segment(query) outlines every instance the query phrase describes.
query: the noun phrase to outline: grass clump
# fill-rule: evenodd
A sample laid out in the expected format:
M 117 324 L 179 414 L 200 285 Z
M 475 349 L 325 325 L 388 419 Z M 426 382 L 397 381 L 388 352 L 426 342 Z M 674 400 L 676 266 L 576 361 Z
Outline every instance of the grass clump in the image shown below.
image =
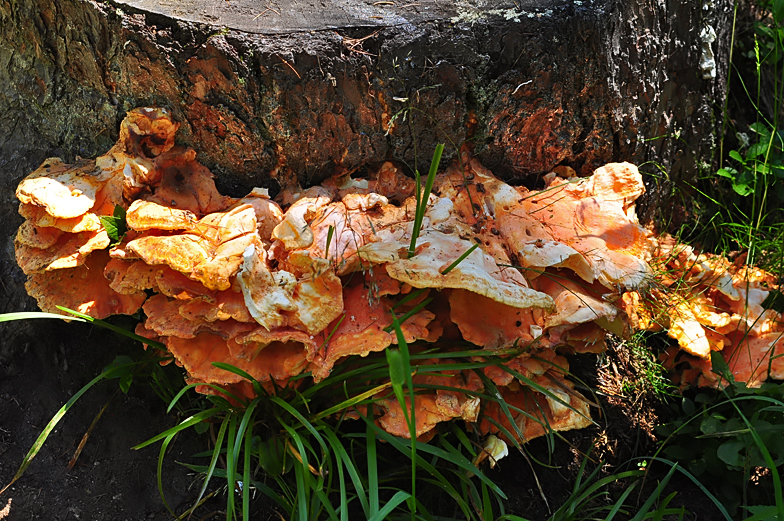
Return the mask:
M 690 242 L 698 242 L 721 253 L 746 252 L 748 264 L 762 267 L 781 276 L 784 272 L 784 5 L 781 0 L 757 0 L 747 11 L 735 12 L 738 22 L 731 52 L 731 69 L 728 81 L 728 95 L 723 122 L 720 149 L 721 168 L 702 178 L 698 184 L 697 218 L 684 237 Z
M 610 348 L 621 363 L 623 374 L 618 374 L 620 381 L 620 393 L 626 396 L 638 398 L 651 398 L 660 403 L 664 403 L 677 394 L 677 389 L 669 379 L 667 370 L 656 357 L 651 348 L 653 334 L 642 332 L 636 332 L 627 340 L 613 340 L 615 344 Z

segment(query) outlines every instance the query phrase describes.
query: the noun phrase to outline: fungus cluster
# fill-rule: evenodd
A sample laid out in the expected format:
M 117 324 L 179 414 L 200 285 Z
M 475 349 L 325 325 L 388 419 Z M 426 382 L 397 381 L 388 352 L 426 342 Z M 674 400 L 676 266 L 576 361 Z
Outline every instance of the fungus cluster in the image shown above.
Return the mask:
M 656 278 L 657 283 L 642 293 L 630 292 L 622 296 L 634 328 L 654 331 L 666 329 L 669 336 L 678 341 L 678 346 L 670 347 L 662 356 L 664 364 L 672 370 L 674 382 L 683 386 L 722 387 L 728 383 L 713 368 L 711 352 L 720 353 L 734 379 L 751 387 L 758 387 L 769 378 L 784 380 L 784 320 L 780 313 L 765 304 L 781 293 L 774 277 L 765 271 L 745 265 L 745 256 L 739 256 L 733 264 L 723 257 L 697 253 L 689 246 L 678 244 L 671 240 L 663 240 L 658 246 L 655 256 L 658 260 L 660 274 Z
M 57 312 L 57 304 L 100 318 L 144 311 L 138 334 L 164 343 L 191 383 L 219 385 L 239 396 L 253 396 L 253 387 L 237 374 L 215 367 L 214 362 L 230 363 L 271 388 L 309 371 L 313 381 L 324 380 L 345 357 L 381 352 L 398 342 L 392 319 L 398 318 L 403 336 L 413 351 L 433 350 L 443 354 L 426 362 L 429 370 L 413 378 L 429 390 L 415 395 L 416 436 L 427 440 L 438 423 L 460 417 L 484 434 L 515 433 L 523 442 L 547 432 L 589 426 L 589 403 L 568 379 L 568 354 L 604 351 L 607 331 L 619 334 L 659 323 L 644 304 L 655 286 L 665 300 L 670 294 L 650 262 L 667 247 L 696 297 L 664 305 L 667 327 L 687 353 L 704 357 L 707 349 L 752 344 L 781 330 L 781 315 L 757 313 L 768 276 L 753 270 L 726 272 L 722 259 L 699 256 L 675 244 L 663 245 L 637 222 L 633 202 L 645 191 L 639 171 L 629 163 L 605 165 L 588 178 L 578 178 L 567 167 L 545 176 L 546 188 L 534 191 L 505 184 L 466 153 L 436 178 L 412 250 L 411 239 L 418 227 L 416 184 L 387 162 L 365 180 L 341 174 L 311 188 L 287 187 L 272 201 L 261 188 L 238 200 L 218 193 L 210 172 L 196 161 L 195 151 L 174 145 L 177 126 L 164 109 L 132 110 L 122 124 L 118 142 L 105 156 L 68 165 L 50 158 L 16 189 L 24 221 L 15 240 L 17 261 L 28 276 L 27 289 L 44 311 Z M 393 435 L 410 436 L 399 402 L 386 390 L 375 397 L 376 422 Z M 472 344 L 476 362 L 500 356 L 503 362 L 475 370 L 438 369 L 451 351 L 463 351 Z M 726 318 L 711 309 L 717 291 L 733 310 L 723 326 L 760 332 L 754 339 L 715 327 Z M 511 407 L 505 411 L 495 402 L 481 403 L 477 396 L 486 386 L 491 381 Z M 125 210 L 126 234 L 106 228 L 118 206 Z M 699 374 L 710 379 L 709 368 Z

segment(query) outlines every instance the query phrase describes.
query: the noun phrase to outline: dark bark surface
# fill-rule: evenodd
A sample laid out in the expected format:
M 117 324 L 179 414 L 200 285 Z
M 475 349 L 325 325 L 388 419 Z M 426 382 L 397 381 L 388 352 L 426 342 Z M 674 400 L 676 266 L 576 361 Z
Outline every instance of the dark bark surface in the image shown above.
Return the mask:
M 568 0 L 468 2 L 397 2 L 292 0 L 266 3 L 246 0 L 182 1 L 0 0 L 0 227 L 3 312 L 35 309 L 23 289 L 24 277 L 14 262 L 13 236 L 19 223 L 14 196 L 15 185 L 47 157 L 95 157 L 112 146 L 125 111 L 146 104 L 168 107 L 182 124 L 178 140 L 198 151 L 198 159 L 216 173 L 219 189 L 234 196 L 243 195 L 253 186 L 269 187 L 272 192 L 291 182 L 314 183 L 339 170 L 361 170 L 389 159 L 425 170 L 437 142 L 448 142 L 447 158 L 467 142 L 484 164 L 507 180 L 530 184 L 557 165 L 568 165 L 584 175 L 608 161 L 631 161 L 643 166 L 649 191 L 640 207 L 645 220 L 668 208 L 673 183 L 690 181 L 711 162 L 724 92 L 729 35 L 730 0 L 681 1 L 673 0 Z M 33 366 L 18 363 L 29 350 L 52 351 L 50 325 L 1 324 L 0 371 L 0 421 L 6 446 L 19 450 L 1 457 L 0 482 L 9 479 L 20 451 L 33 440 L 43 422 L 30 420 L 31 408 L 8 419 L 18 383 L 38 377 Z M 60 404 L 90 378 L 93 368 L 66 378 L 51 401 Z M 59 341 L 65 351 L 87 348 L 65 334 Z M 47 364 L 42 379 L 56 379 L 57 365 Z M 16 502 L 34 505 L 33 491 Z M 123 512 L 130 519 L 141 519 L 139 512 Z M 715 69 L 706 65 L 714 54 Z

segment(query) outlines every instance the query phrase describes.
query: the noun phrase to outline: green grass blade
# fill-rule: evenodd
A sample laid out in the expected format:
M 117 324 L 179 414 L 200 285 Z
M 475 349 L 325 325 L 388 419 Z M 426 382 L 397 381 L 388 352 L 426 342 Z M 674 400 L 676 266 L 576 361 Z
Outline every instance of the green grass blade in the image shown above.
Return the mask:
M 86 314 L 61 306 L 55 306 L 60 310 L 71 314 L 87 322 L 93 323 L 97 326 L 108 329 L 126 337 L 140 342 L 156 349 L 165 351 L 167 350 L 165 345 L 161 343 L 136 334 L 102 320 L 94 318 Z
M 464 259 L 470 255 L 473 251 L 479 247 L 479 243 L 475 243 L 451 264 L 441 272 L 442 275 L 446 275 L 459 265 Z
M 523 384 L 566 407 L 575 413 L 590 421 L 593 424 L 599 426 L 593 419 L 579 411 L 561 398 L 544 387 L 538 384 L 529 378 L 516 371 L 501 364 L 499 367 L 519 380 Z
M 476 456 L 476 447 L 471 442 L 463 429 L 457 427 L 454 423 L 450 423 L 449 425 L 451 433 L 457 437 L 461 444 L 469 453 L 472 458 Z
M 219 362 L 213 362 L 210 364 L 217 368 L 230 372 L 239 376 L 251 382 L 253 386 L 254 390 L 257 395 L 261 395 L 264 394 L 261 386 L 259 382 L 251 375 L 245 371 L 233 365 L 227 363 Z
M 176 426 L 169 429 L 153 437 L 142 443 L 132 447 L 135 450 L 143 448 L 170 435 L 175 434 L 185 429 L 203 421 L 225 410 L 223 409 L 216 407 L 203 411 L 189 417 Z
M 359 501 L 362 507 L 365 517 L 370 517 L 367 497 L 365 491 L 363 483 L 354 465 L 352 460 L 347 453 L 343 445 L 338 439 L 334 431 L 327 429 L 325 433 L 332 449 L 336 455 L 345 467 L 351 479 Z M 343 511 L 342 509 L 341 516 Z
M 420 311 L 431 302 L 432 302 L 433 298 L 428 298 L 416 305 L 415 307 L 408 311 L 398 319 L 398 324 L 404 324 L 407 320 Z M 385 329 L 386 332 L 391 332 L 394 327 L 394 323 L 393 325 L 387 326 Z
M 634 482 L 628 487 L 626 489 L 615 503 L 604 521 L 612 521 L 617 514 L 625 504 L 626 499 L 637 486 L 638 482 Z
M 379 501 L 379 492 L 377 460 L 376 435 L 372 415 L 372 407 L 368 408 L 369 419 L 366 419 L 366 442 L 367 464 L 368 491 L 369 499 L 368 503 L 369 517 L 375 516 L 378 512 L 380 508 Z
M 238 428 L 234 445 L 234 453 L 231 455 L 236 463 L 239 457 L 239 452 L 241 447 L 240 443 L 244 436 L 247 428 L 249 424 L 252 420 L 254 411 L 261 399 L 260 397 L 256 397 L 248 406 L 243 413 L 242 419 Z
M 339 452 L 335 450 L 334 445 L 333 448 L 338 475 L 339 494 L 340 502 L 340 521 L 348 521 L 348 504 L 347 489 L 345 479 L 342 457 Z M 331 429 L 327 429 L 327 434 L 332 433 Z M 332 446 L 332 440 L 328 437 L 328 441 Z
M 515 436 L 511 436 L 511 433 L 506 433 L 514 443 L 517 448 L 521 450 L 520 442 L 527 442 L 519 426 L 515 420 L 507 403 L 493 382 L 481 371 L 477 371 L 476 374 L 478 374 L 484 385 L 486 392 L 498 403 L 507 419 L 515 432 Z M 549 430 L 549 426 L 544 426 L 545 430 Z M 538 419 L 533 418 L 533 420 L 541 423 Z
M 326 241 L 326 245 L 324 250 L 325 254 L 325 259 L 328 259 L 329 255 L 329 251 L 330 245 L 334 234 L 335 228 L 331 224 L 328 228 L 328 232 Z
M 201 384 L 189 384 L 182 388 L 174 397 L 170 402 L 166 412 L 170 413 L 181 397 L 189 390 Z
M 667 474 L 657 486 L 656 490 L 649 497 L 636 514 L 632 521 L 642 521 L 646 516 L 653 505 L 661 496 L 662 492 L 679 465 L 675 464 L 670 469 Z
M 399 307 L 417 298 L 427 290 L 425 287 L 421 289 L 417 289 L 410 292 L 397 302 L 393 305 L 391 309 L 394 310 Z
M 69 316 L 51 313 L 39 312 L 17 312 L 13 313 L 8 313 L 0 314 L 0 322 L 34 319 L 57 319 L 69 321 L 73 320 L 81 322 L 86 322 L 85 319 L 78 317 L 69 317 Z
M 379 392 L 391 386 L 393 382 L 387 382 L 346 400 L 317 414 L 313 417 L 313 421 L 316 421 L 352 407 L 370 398 Z
M 572 497 L 576 497 L 578 493 L 581 488 L 582 482 L 588 462 L 588 458 L 583 458 L 579 471 L 577 475 L 572 493 Z M 598 466 L 591 474 L 588 478 L 589 480 L 593 478 L 599 471 Z
M 255 488 L 259 490 L 283 509 L 287 516 L 291 517 L 294 511 L 294 506 L 289 502 L 265 483 L 253 480 L 252 483 Z
M 664 458 L 656 457 L 651 460 L 654 461 L 658 461 L 673 466 L 677 466 L 677 467 L 679 472 L 687 477 L 710 499 L 713 504 L 721 513 L 724 517 L 726 521 L 732 521 L 732 517 L 726 509 L 721 501 L 717 498 L 693 475 L 685 469 L 674 462 Z
M 398 506 L 412 497 L 412 495 L 403 491 L 399 491 L 375 514 L 367 521 L 382 521 Z
M 420 180 L 417 178 L 417 205 L 411 240 L 408 252 L 408 258 L 414 257 L 416 249 L 416 242 L 420 233 L 422 224 L 427 207 L 427 203 L 431 192 L 444 148 L 444 144 L 438 144 L 435 150 L 424 189 L 419 194 L 420 184 Z
M 299 464 L 294 464 L 297 490 L 298 517 L 300 521 L 308 521 L 309 517 L 308 505 L 311 491 L 310 478 L 310 473 L 306 451 L 301 439 L 294 429 L 284 424 L 284 428 L 288 431 L 292 439 L 296 445 L 300 456 Z
M 567 503 L 562 506 L 555 514 L 554 517 L 559 517 L 556 515 L 572 514 L 579 510 L 580 506 L 589 501 L 605 486 L 618 480 L 625 479 L 631 477 L 641 477 L 645 472 L 638 470 L 632 470 L 605 477 L 592 483 L 590 481 L 596 473 L 592 473 L 585 485 L 575 488 Z
M 236 460 L 233 456 L 235 453 L 235 438 L 237 430 L 237 414 L 229 414 L 229 419 L 227 441 L 226 476 L 227 480 L 227 498 L 226 517 L 227 521 L 233 521 L 236 516 L 234 505 L 235 498 L 236 476 Z
M 303 469 L 301 465 L 295 464 L 294 468 L 297 491 L 297 518 L 301 521 L 308 521 L 307 499 L 305 489 L 304 473 L 308 471 Z
M 385 351 L 386 358 L 389 365 L 389 375 L 392 388 L 397 399 L 401 406 L 406 417 L 406 421 L 409 422 L 403 391 L 403 386 L 406 382 L 406 369 L 402 354 L 399 348 L 388 347 Z
M 333 387 L 335 383 L 341 383 L 355 376 L 368 374 L 383 368 L 382 374 L 386 372 L 386 363 L 379 358 L 374 358 L 372 353 L 361 368 L 352 365 L 353 359 L 347 359 L 335 366 L 330 376 L 302 392 L 303 396 L 321 395 L 324 391 Z
M 668 515 L 675 515 L 680 514 L 680 518 L 682 518 L 685 512 L 685 508 L 683 507 L 679 509 L 667 508 L 669 504 L 674 498 L 677 494 L 677 492 L 673 492 L 663 499 L 661 504 L 656 510 L 653 517 L 653 521 L 663 521 L 664 517 Z
M 486 519 L 490 520 L 495 519 L 493 510 L 492 503 L 487 485 L 483 482 L 481 483 L 482 495 L 482 519 Z
M 504 499 L 508 499 L 501 489 L 477 467 L 468 459 L 455 447 L 445 439 L 441 439 L 441 443 L 447 447 L 446 451 L 429 445 L 423 446 L 420 450 L 436 455 L 456 465 L 466 471 L 475 475 L 496 494 Z
M 222 422 L 215 442 L 215 446 L 212 452 L 210 463 L 206 471 L 206 475 L 198 496 L 194 504 L 193 510 L 199 504 L 215 471 L 216 465 L 222 449 L 224 437 L 227 429 L 229 416 L 226 416 Z
M 175 433 L 166 437 L 161 445 L 158 457 L 156 477 L 157 477 L 157 483 L 159 494 L 164 505 L 168 512 L 174 517 L 174 513 L 168 505 L 166 500 L 162 482 L 163 468 L 163 463 L 168 446 L 177 433 Z
M 341 519 L 338 515 L 331 503 L 329 498 L 323 489 L 317 489 L 315 492 L 315 497 L 319 500 L 321 505 L 323 505 L 324 509 L 327 511 L 328 517 L 331 521 L 338 521 Z M 318 516 L 313 519 L 320 519 Z
M 276 396 L 270 397 L 270 401 L 278 405 L 298 420 L 301 424 L 304 427 L 313 435 L 321 447 L 324 453 L 328 453 L 328 449 L 326 443 L 321 435 L 315 427 L 298 411 L 288 403 Z
M 465 499 L 444 476 L 439 470 L 426 461 L 418 454 L 417 455 L 414 464 L 438 480 L 441 488 L 452 497 L 467 519 L 471 518 L 471 509 Z M 363 416 L 368 425 L 368 427 L 374 431 L 376 435 L 397 449 L 400 453 L 405 455 L 410 458 L 411 454 L 408 444 L 377 426 L 373 421 Z M 428 452 L 434 450 L 442 451 L 439 456 L 447 455 L 447 452 L 425 444 L 417 443 L 419 451 Z M 495 484 L 488 480 L 488 486 L 499 488 Z M 481 477 L 482 474 L 476 474 Z
M 393 313 L 392 322 L 398 342 L 398 349 L 388 348 L 386 353 L 399 353 L 399 359 L 394 370 L 398 377 L 404 376 L 409 394 L 411 407 L 408 411 L 401 389 L 396 389 L 393 373 L 393 364 L 390 363 L 390 378 L 393 383 L 393 388 L 400 404 L 408 424 L 411 446 L 411 456 L 412 462 L 416 462 L 417 441 L 416 443 L 416 426 L 415 397 L 409 350 L 400 323 Z M 416 463 L 411 468 L 411 492 L 410 497 L 416 497 Z M 416 512 L 416 501 L 410 502 L 412 517 Z M 434 176 L 432 165 L 431 172 Z M 428 185 L 432 187 L 432 181 Z M 425 300 L 422 305 L 429 301 Z M 403 374 L 399 375 L 400 370 Z
M 251 457 L 253 432 L 251 428 L 245 431 L 244 441 L 243 464 L 242 499 L 242 521 L 250 521 L 250 498 L 251 476 Z

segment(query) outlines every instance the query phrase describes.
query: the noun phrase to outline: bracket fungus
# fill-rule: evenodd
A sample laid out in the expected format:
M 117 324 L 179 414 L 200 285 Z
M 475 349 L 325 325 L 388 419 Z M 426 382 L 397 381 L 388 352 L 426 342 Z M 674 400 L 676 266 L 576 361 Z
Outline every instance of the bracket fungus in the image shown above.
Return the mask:
M 588 178 L 545 176 L 546 188 L 534 191 L 504 183 L 467 153 L 434 179 L 432 193 L 418 205 L 417 185 L 391 163 L 385 163 L 367 179 L 353 179 L 345 172 L 309 189 L 287 188 L 273 200 L 258 187 L 241 200 L 220 195 L 209 171 L 197 162 L 195 152 L 173 143 L 178 126 L 164 109 L 140 108 L 127 113 L 116 145 L 104 156 L 70 165 L 50 158 L 20 183 L 17 193 L 24 221 L 15 240 L 17 261 L 28 278 L 27 289 L 43 310 L 56 312 L 59 304 L 101 318 L 144 311 L 137 333 L 163 343 L 188 376 L 201 392 L 215 393 L 218 385 L 238 396 L 252 396 L 253 388 L 237 374 L 213 366 L 214 361 L 231 364 L 263 383 L 282 385 L 295 376 L 298 384 L 326 379 L 340 360 L 386 350 L 398 341 L 392 319 L 400 320 L 400 332 L 414 353 L 442 352 L 422 364 L 413 382 L 423 387 L 414 399 L 417 437 L 429 439 L 438 423 L 460 417 L 480 433 L 523 442 L 549 431 L 581 428 L 591 424 L 589 403 L 568 379 L 569 366 L 564 354 L 603 351 L 607 333 L 625 334 L 634 329 L 666 329 L 679 345 L 666 358 L 682 384 L 721 385 L 709 363 L 710 351 L 721 351 L 736 377 L 756 386 L 769 377 L 784 377 L 784 324 L 781 315 L 762 306 L 766 296 L 778 288 L 767 273 L 694 252 L 668 237 L 658 238 L 637 222 L 633 202 L 645 191 L 639 171 L 629 163 L 605 165 Z M 373 399 L 378 425 L 396 435 L 410 437 L 401 405 L 388 389 Z M 478 369 L 448 369 L 467 342 Z M 491 382 L 513 409 L 511 416 L 495 402 L 479 400 Z M 125 210 L 124 226 L 119 226 L 117 206 Z
M 632 292 L 624 296 L 626 311 L 637 328 L 651 330 L 666 329 L 669 336 L 678 341 L 678 347 L 671 347 L 662 357 L 665 366 L 673 371 L 675 382 L 683 386 L 724 387 L 730 377 L 751 387 L 758 387 L 769 378 L 780 380 L 784 377 L 784 318 L 781 313 L 766 306 L 766 301 L 781 294 L 781 287 L 770 273 L 745 265 L 745 255 L 740 255 L 733 263 L 719 256 L 697 253 L 689 246 L 677 244 L 669 238 L 660 242 L 655 252 L 654 262 L 661 273 L 657 287 L 643 294 Z M 712 363 L 712 352 L 718 352 L 727 364 L 730 374 L 718 374 Z

